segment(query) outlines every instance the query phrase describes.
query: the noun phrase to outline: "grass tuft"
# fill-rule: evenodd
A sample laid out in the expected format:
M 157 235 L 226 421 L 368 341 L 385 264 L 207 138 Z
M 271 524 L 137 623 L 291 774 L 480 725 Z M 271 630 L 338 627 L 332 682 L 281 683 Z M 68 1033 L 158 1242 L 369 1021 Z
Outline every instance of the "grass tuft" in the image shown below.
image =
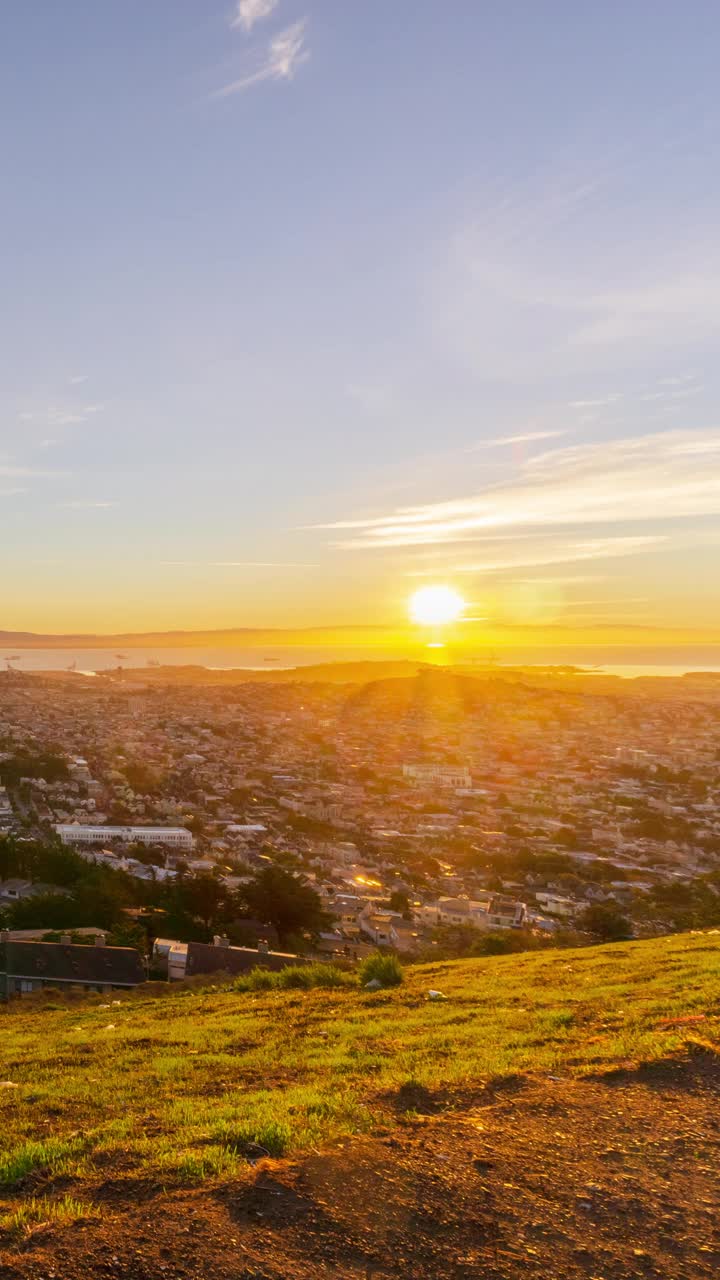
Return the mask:
M 271 1120 L 255 1124 L 251 1121 L 242 1124 L 225 1123 L 218 1127 L 217 1136 L 222 1145 L 234 1154 L 251 1159 L 264 1155 L 275 1158 L 283 1156 L 287 1151 L 291 1142 L 291 1130 L 288 1124 Z
M 0 1186 L 7 1188 L 15 1187 L 31 1174 L 40 1173 L 56 1176 L 71 1173 L 79 1167 L 87 1143 L 81 1138 L 64 1139 L 51 1138 L 41 1141 L 27 1141 L 0 1155 Z
M 261 968 L 257 968 L 235 980 L 232 985 L 233 990 L 241 992 L 281 990 L 337 989 L 354 985 L 351 974 L 332 964 L 318 962 L 310 964 L 289 966 L 277 972 Z
M 371 981 L 378 980 L 384 988 L 400 985 L 403 981 L 403 968 L 397 957 L 393 955 L 388 955 L 379 952 L 365 959 L 360 968 L 360 981 L 363 986 Z
M 41 1198 L 31 1198 L 15 1209 L 0 1216 L 0 1231 L 13 1236 L 28 1234 L 35 1227 L 49 1225 L 68 1225 L 75 1222 L 101 1217 L 100 1210 L 94 1205 L 67 1195 L 59 1199 Z

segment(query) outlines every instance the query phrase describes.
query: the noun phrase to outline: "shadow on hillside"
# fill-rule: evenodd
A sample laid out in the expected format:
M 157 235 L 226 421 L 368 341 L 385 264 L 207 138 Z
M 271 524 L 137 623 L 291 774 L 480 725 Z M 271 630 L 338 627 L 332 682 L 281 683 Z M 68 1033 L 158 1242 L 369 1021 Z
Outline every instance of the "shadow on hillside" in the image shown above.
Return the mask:
M 694 1043 L 676 1054 L 641 1064 L 619 1066 L 584 1077 L 589 1080 L 612 1086 L 625 1086 L 639 1084 L 649 1088 L 720 1092 L 720 1053 L 708 1045 Z
M 460 1086 L 431 1090 L 415 1080 L 408 1080 L 397 1089 L 380 1095 L 382 1101 L 387 1104 L 399 1115 L 414 1113 L 420 1115 L 432 1116 L 446 1112 L 465 1111 L 479 1105 L 486 1105 L 500 1097 L 520 1092 L 529 1086 L 530 1078 L 513 1073 L 492 1078 L 478 1085 L 468 1087 Z

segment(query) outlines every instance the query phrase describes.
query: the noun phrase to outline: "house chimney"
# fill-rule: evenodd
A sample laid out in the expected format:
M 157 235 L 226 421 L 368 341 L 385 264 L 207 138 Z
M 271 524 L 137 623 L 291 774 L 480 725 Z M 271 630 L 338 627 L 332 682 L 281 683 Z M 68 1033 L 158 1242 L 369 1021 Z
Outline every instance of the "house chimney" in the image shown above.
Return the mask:
M 72 945 L 71 935 L 67 934 L 62 934 L 60 937 L 60 944 L 66 946 Z
M 226 948 L 230 947 L 229 937 L 222 935 L 224 936 L 215 935 L 213 938 L 213 944 L 215 947 Z
M 103 933 L 98 933 L 95 937 L 95 946 L 106 946 L 106 935 Z
M 269 945 L 267 940 L 263 939 L 258 940 L 257 948 L 258 952 L 264 954 L 269 954 Z

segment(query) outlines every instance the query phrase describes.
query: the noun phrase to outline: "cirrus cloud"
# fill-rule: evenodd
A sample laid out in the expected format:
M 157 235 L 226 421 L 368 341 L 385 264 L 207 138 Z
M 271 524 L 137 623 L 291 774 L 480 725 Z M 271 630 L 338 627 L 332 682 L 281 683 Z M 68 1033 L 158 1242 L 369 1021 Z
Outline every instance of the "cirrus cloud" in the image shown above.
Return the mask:
M 333 545 L 353 550 L 413 548 L 527 539 L 532 545 L 532 559 L 521 550 L 510 559 L 502 555 L 502 566 L 601 558 L 605 555 L 629 554 L 669 539 L 668 522 L 720 515 L 720 486 L 717 479 L 720 462 L 720 430 L 669 431 L 606 442 L 596 442 L 549 450 L 524 460 L 519 478 L 447 501 L 398 508 L 368 519 L 335 521 L 319 528 L 351 534 Z M 660 524 L 662 530 L 630 537 L 608 537 L 608 526 L 629 524 Z M 598 525 L 599 530 L 577 540 L 568 530 Z M 467 570 L 500 565 L 493 555 L 484 564 L 468 565 Z M 552 538 L 552 545 L 543 549 L 537 539 Z
M 266 54 L 259 64 L 245 74 L 215 92 L 214 97 L 226 97 L 246 90 L 265 81 L 273 81 L 292 80 L 299 66 L 306 62 L 310 55 L 305 46 L 305 33 L 308 19 L 303 18 L 280 32 L 270 40 Z

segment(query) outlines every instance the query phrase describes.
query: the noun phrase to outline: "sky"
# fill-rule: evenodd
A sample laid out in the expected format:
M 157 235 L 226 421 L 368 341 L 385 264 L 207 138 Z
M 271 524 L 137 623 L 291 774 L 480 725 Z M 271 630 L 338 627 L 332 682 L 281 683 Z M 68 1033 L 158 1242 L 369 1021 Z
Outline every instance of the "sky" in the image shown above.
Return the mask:
M 475 624 L 647 637 L 681 627 L 700 641 L 720 637 L 720 361 L 720 93 L 716 69 L 720 16 L 716 0 L 608 0 L 600 6 L 565 0 L 362 0 L 121 0 L 7 0 L 0 8 L 0 125 L 3 163 L 0 424 L 1 629 L 66 632 L 228 627 L 394 626 L 405 620 L 409 594 L 424 584 L 449 584 L 463 595 Z

